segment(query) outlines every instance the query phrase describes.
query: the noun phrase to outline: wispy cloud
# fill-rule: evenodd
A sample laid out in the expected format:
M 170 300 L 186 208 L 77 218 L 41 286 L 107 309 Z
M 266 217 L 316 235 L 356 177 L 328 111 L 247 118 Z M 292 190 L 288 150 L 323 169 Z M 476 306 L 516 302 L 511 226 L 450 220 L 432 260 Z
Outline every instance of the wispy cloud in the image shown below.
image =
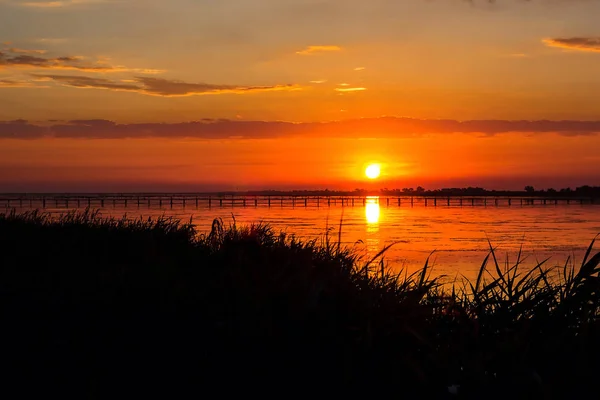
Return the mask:
M 110 3 L 114 3 L 116 0 L 57 0 L 53 1 L 14 1 L 11 3 L 23 7 L 41 9 L 49 9 L 62 8 L 72 6 L 90 4 Z
M 358 67 L 354 68 L 354 71 L 361 71 L 367 69 L 364 67 Z
M 310 83 L 319 84 L 325 83 L 328 81 L 326 80 L 322 79 L 324 80 L 314 80 L 310 81 Z
M 284 85 L 260 86 L 225 85 L 202 83 L 191 83 L 182 81 L 139 76 L 132 79 L 117 81 L 101 78 L 83 76 L 63 75 L 51 75 L 33 74 L 33 76 L 39 79 L 49 79 L 65 86 L 78 88 L 105 89 L 117 91 L 128 91 L 148 95 L 168 97 L 220 94 L 241 94 L 258 92 L 277 91 L 287 91 L 300 90 L 301 88 L 297 85 L 288 84 Z
M 0 79 L 0 88 L 35 88 L 46 87 L 38 85 L 34 82 L 22 80 L 6 79 Z
M 108 79 L 83 76 L 61 75 L 47 75 L 33 74 L 34 77 L 47 81 L 54 81 L 66 86 L 81 88 L 90 88 L 107 89 L 119 91 L 137 91 L 141 88 L 135 84 L 122 83 L 116 82 Z
M 40 38 L 33 40 L 38 43 L 42 43 L 48 45 L 52 45 L 61 44 L 69 41 L 71 39 L 65 38 Z
M 591 52 L 600 52 L 600 37 L 573 37 L 569 38 L 547 38 L 542 40 L 547 46 L 556 47 L 572 50 Z
M 296 54 L 303 55 L 310 55 L 318 53 L 329 52 L 337 52 L 342 50 L 342 48 L 338 46 L 332 45 L 311 45 L 302 50 L 296 52 Z
M 368 90 L 366 88 L 362 87 L 342 87 L 340 88 L 336 88 L 333 90 L 340 92 L 356 92 Z M 340 84 L 343 85 L 345 84 Z
M 44 54 L 48 52 L 45 50 L 29 49 L 9 48 L 8 51 L 12 52 L 10 53 L 23 54 Z
M 0 51 L 0 69 L 5 68 L 34 69 L 69 70 L 74 70 L 92 73 L 105 73 L 128 72 L 147 74 L 158 74 L 166 71 L 155 69 L 130 68 L 128 67 L 111 65 L 103 61 L 89 61 L 85 57 L 77 56 L 65 56 L 53 57 L 47 56 L 45 50 L 32 50 L 12 48 L 7 48 Z

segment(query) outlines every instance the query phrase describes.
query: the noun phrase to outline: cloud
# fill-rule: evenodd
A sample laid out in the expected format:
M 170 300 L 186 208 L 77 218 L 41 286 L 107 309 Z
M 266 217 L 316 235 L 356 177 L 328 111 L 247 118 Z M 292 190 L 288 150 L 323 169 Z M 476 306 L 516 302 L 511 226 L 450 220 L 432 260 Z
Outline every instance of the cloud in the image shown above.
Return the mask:
M 66 75 L 51 75 L 33 74 L 33 76 L 39 79 L 49 79 L 66 86 L 78 88 L 85 88 L 106 89 L 118 91 L 128 91 L 142 94 L 166 97 L 185 96 L 234 93 L 239 94 L 256 92 L 275 91 L 283 91 L 300 90 L 299 86 L 290 84 L 284 85 L 260 86 L 224 85 L 201 83 L 190 83 L 182 81 L 138 76 L 133 79 L 129 79 L 125 82 L 93 77 Z
M 375 118 L 355 119 L 315 123 L 297 123 L 278 121 L 255 121 L 212 119 L 180 123 L 150 123 L 120 124 L 106 120 L 83 120 L 38 124 L 21 120 L 0 122 L 0 138 L 24 139 L 49 138 L 117 139 L 122 138 L 187 138 L 210 139 L 229 139 L 233 138 L 252 139 L 288 137 L 341 137 L 352 138 L 361 137 L 384 138 L 413 137 L 432 134 L 452 134 L 459 133 L 493 135 L 507 133 L 539 134 L 556 133 L 567 137 L 600 134 L 600 121 L 546 121 L 475 120 L 467 121 L 445 120 L 433 120 L 391 117 Z
M 102 61 L 88 62 L 85 57 L 77 56 L 68 56 L 50 57 L 45 55 L 46 50 L 31 50 L 11 48 L 0 50 L 0 69 L 4 68 L 23 69 L 40 69 L 63 70 L 73 70 L 92 73 L 106 73 L 129 72 L 147 74 L 157 74 L 166 72 L 162 70 L 150 69 L 130 68 L 122 66 L 114 66 Z
M 338 92 L 353 92 L 366 91 L 367 89 L 363 87 L 345 87 L 341 88 L 335 88 L 334 90 Z M 342 85 L 344 85 L 343 83 Z M 345 85 L 347 85 L 346 83 Z
M 333 45 L 311 45 L 300 51 L 297 51 L 296 54 L 303 55 L 311 55 L 316 53 L 329 52 L 335 52 L 340 51 L 343 49 L 341 47 Z
M 34 40 L 35 42 L 42 43 L 46 44 L 53 45 L 64 43 L 69 41 L 71 39 L 65 38 L 39 38 Z
M 222 85 L 200 83 L 188 83 L 181 81 L 147 77 L 137 77 L 137 81 L 143 85 L 143 92 L 161 96 L 184 96 L 206 94 L 233 93 L 243 93 L 263 91 L 291 90 L 295 90 L 299 89 L 296 85 L 252 86 Z
M 30 50 L 26 49 L 11 48 L 7 49 L 12 53 L 23 54 L 44 54 L 48 51 L 44 50 L 38 50 L 32 49 Z
M 51 9 L 62 8 L 72 6 L 90 4 L 113 3 L 116 1 L 114 0 L 56 0 L 54 1 L 13 1 L 12 4 L 17 5 L 23 7 L 39 9 Z
M 6 79 L 0 79 L 0 88 L 20 88 L 41 87 L 46 87 L 44 86 L 40 86 L 34 83 L 34 82 L 18 80 Z
M 323 79 L 321 80 L 313 80 L 309 82 L 315 84 L 320 84 L 325 83 L 328 81 Z
M 367 69 L 364 67 L 358 67 L 354 68 L 354 71 L 361 71 Z
M 79 88 L 95 88 L 128 91 L 136 91 L 140 89 L 137 85 L 116 82 L 108 79 L 83 76 L 61 75 L 49 75 L 31 74 L 35 77 L 44 80 L 52 80 L 67 86 Z
M 573 37 L 571 38 L 551 38 L 543 39 L 543 41 L 547 46 L 556 47 L 572 50 L 584 51 L 589 52 L 600 52 L 600 37 Z

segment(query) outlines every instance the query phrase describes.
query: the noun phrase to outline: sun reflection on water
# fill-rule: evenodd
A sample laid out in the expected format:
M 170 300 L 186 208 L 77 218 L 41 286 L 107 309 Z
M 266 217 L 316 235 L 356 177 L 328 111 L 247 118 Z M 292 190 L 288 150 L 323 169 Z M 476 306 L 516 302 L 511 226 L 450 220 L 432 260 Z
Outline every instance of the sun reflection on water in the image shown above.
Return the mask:
M 379 196 L 370 196 L 366 198 L 365 205 L 366 232 L 365 241 L 367 254 L 370 258 L 380 251 L 380 221 L 381 217 L 379 201 Z
M 368 224 L 379 224 L 380 215 L 379 196 L 371 196 L 367 197 L 365 205 L 365 212 L 366 220 Z

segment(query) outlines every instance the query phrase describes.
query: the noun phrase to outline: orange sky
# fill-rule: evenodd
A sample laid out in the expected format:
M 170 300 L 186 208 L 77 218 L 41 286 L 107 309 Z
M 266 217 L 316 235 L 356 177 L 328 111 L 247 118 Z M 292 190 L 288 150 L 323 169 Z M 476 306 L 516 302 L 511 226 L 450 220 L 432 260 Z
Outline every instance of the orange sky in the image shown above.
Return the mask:
M 8 191 L 64 190 L 93 191 L 112 191 L 135 190 L 149 191 L 172 190 L 194 191 L 211 190 L 240 190 L 274 188 L 295 188 L 366 189 L 414 187 L 421 185 L 426 187 L 483 186 L 487 188 L 506 188 L 521 189 L 526 183 L 540 187 L 564 187 L 598 182 L 600 158 L 596 150 L 600 145 L 600 137 L 595 135 L 568 137 L 555 134 L 545 134 L 542 140 L 534 135 L 526 136 L 521 133 L 509 133 L 487 137 L 476 134 L 454 133 L 401 138 L 311 138 L 233 139 L 228 140 L 183 138 L 179 139 L 152 138 L 148 139 L 45 139 L 25 140 L 5 139 L 0 150 L 0 184 Z M 374 183 L 364 178 L 364 167 L 371 162 L 382 163 L 382 177 Z
M 0 191 L 201 190 L 283 188 L 315 188 L 484 186 L 490 188 L 522 188 L 526 183 L 544 187 L 600 184 L 597 154 L 600 119 L 600 33 L 597 22 L 600 3 L 559 0 L 504 1 L 270 0 L 207 2 L 187 0 L 0 0 Z M 383 177 L 375 182 L 366 182 L 362 171 L 369 161 L 383 164 Z M 399 122 L 391 117 L 409 117 Z

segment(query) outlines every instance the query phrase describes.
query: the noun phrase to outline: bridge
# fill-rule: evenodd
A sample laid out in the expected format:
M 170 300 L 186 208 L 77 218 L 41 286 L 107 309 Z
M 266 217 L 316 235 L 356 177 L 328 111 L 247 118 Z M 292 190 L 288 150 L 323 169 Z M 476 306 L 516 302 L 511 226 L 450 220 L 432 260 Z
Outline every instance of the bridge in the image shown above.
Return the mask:
M 524 206 L 600 204 L 600 199 L 587 197 L 493 196 L 434 196 L 430 195 L 384 196 L 342 196 L 338 195 L 326 196 L 284 195 L 230 195 L 181 193 L 177 194 L 135 193 L 108 194 L 0 194 L 0 208 L 58 209 L 93 208 L 125 208 L 158 207 L 162 208 L 265 207 L 302 207 L 363 206 L 370 202 L 388 206 L 463 207 L 490 206 L 497 207 Z

